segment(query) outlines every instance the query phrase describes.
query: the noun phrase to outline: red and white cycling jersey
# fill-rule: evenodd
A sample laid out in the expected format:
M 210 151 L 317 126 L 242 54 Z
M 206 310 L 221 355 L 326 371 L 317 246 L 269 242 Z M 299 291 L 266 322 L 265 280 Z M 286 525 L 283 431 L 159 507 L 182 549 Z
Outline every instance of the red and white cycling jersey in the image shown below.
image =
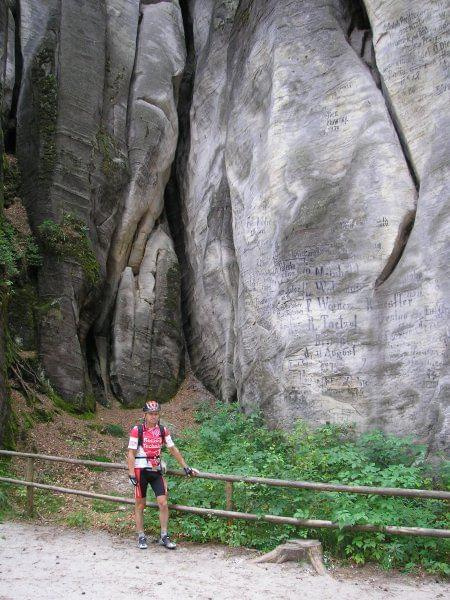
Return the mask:
M 144 423 L 143 428 L 143 445 L 138 445 L 138 425 L 134 426 L 130 433 L 128 448 L 137 450 L 135 458 L 135 468 L 158 467 L 160 463 L 160 456 L 163 444 L 159 425 L 149 428 Z M 164 427 L 165 446 L 169 448 L 175 445 L 171 437 L 168 429 Z

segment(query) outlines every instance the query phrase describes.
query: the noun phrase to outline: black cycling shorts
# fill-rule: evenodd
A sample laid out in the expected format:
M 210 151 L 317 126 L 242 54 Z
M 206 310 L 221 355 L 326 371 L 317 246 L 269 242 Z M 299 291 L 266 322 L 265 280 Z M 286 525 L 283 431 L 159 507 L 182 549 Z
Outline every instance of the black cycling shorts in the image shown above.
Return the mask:
M 146 498 L 148 484 L 150 484 L 156 497 L 166 495 L 167 493 L 167 489 L 165 481 L 161 473 L 159 472 L 152 471 L 148 469 L 135 468 L 135 475 L 139 484 L 135 488 L 135 498 Z

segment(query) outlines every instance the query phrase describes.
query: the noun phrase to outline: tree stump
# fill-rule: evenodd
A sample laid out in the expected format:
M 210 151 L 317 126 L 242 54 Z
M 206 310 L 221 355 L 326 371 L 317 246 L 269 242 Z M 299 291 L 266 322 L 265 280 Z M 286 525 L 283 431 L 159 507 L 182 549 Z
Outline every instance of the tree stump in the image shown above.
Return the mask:
M 270 552 L 253 560 L 256 563 L 263 563 L 265 562 L 278 564 L 289 561 L 297 561 L 305 559 L 309 559 L 310 563 L 318 574 L 323 575 L 327 574 L 323 561 L 323 556 L 321 543 L 317 540 L 297 539 L 287 541 Z

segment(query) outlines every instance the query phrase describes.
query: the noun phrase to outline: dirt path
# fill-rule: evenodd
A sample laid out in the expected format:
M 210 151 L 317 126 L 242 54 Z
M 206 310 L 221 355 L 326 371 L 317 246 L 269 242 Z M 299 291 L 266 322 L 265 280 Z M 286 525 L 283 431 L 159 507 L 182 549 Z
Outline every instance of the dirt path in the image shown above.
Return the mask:
M 324 577 L 314 575 L 308 567 L 299 564 L 267 565 L 251 564 L 254 552 L 209 545 L 182 544 L 177 550 L 171 552 L 152 544 L 145 552 L 136 548 L 133 540 L 127 540 L 98 531 L 83 531 L 30 524 L 4 523 L 0 525 L 0 600 L 60 600 L 105 598 L 112 600 L 136 597 L 148 599 L 186 600 L 285 599 L 303 598 L 310 600 L 357 600 L 366 599 L 427 600 L 447 597 L 448 587 L 444 583 L 422 582 L 398 576 L 385 578 L 384 574 L 364 578 L 364 570 L 355 578 L 342 580 L 342 574 Z

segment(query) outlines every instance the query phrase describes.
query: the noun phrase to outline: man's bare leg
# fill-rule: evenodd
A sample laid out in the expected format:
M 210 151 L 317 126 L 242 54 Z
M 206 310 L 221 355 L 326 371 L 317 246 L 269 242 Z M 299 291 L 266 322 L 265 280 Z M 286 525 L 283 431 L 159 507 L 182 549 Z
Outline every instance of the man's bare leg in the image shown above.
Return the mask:
M 164 546 L 168 549 L 176 549 L 176 544 L 170 540 L 167 531 L 168 519 L 169 515 L 168 504 L 166 495 L 163 496 L 158 496 L 157 501 L 159 508 L 159 516 L 161 528 L 161 533 L 160 544 Z
M 159 508 L 159 517 L 161 529 L 161 533 L 167 533 L 168 522 L 169 514 L 168 504 L 166 495 L 161 495 L 156 498 Z
M 135 500 L 135 517 L 136 529 L 138 534 L 144 532 L 143 513 L 144 509 L 146 505 L 146 498 L 139 498 Z

